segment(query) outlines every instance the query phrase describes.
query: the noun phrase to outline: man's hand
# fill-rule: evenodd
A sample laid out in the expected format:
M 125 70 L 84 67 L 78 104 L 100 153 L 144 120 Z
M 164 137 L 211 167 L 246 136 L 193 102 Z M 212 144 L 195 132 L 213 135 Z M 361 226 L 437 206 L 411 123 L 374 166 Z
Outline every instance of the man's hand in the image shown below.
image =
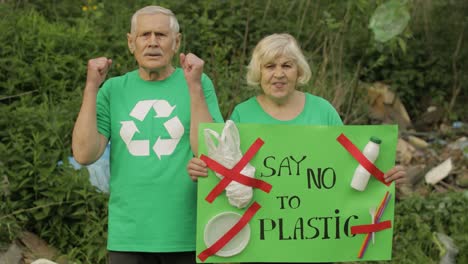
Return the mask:
M 86 86 L 91 88 L 92 89 L 96 89 L 96 92 L 99 87 L 104 81 L 112 63 L 112 60 L 105 57 L 101 57 L 99 58 L 95 58 L 88 61 L 88 65 L 87 76 Z
M 195 55 L 189 52 L 186 56 L 183 52 L 180 55 L 180 62 L 181 66 L 183 69 L 185 78 L 190 88 L 192 84 L 199 85 L 201 85 L 201 76 L 203 72 L 204 61 Z

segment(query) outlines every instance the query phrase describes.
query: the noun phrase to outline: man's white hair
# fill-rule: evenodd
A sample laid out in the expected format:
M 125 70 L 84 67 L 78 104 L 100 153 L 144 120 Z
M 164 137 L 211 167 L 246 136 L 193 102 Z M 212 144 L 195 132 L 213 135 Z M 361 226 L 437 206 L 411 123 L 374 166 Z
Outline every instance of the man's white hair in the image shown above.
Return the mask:
M 146 14 L 149 15 L 162 13 L 170 17 L 170 27 L 174 34 L 180 33 L 179 32 L 179 24 L 174 14 L 171 10 L 158 6 L 147 6 L 145 7 L 140 9 L 133 14 L 131 21 L 131 32 L 130 32 L 133 36 L 136 32 L 137 20 L 137 16 Z

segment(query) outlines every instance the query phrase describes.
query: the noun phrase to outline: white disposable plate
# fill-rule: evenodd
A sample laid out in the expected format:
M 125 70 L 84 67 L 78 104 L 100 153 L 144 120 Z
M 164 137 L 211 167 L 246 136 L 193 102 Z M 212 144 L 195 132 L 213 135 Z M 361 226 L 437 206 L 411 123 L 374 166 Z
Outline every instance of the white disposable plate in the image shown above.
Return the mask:
M 204 240 L 207 247 L 209 247 L 213 244 L 226 233 L 239 221 L 242 216 L 236 213 L 232 212 L 224 212 L 215 216 L 206 224 L 204 232 Z M 222 257 L 229 257 L 237 254 L 241 252 L 247 245 L 250 238 L 250 228 L 248 223 L 239 233 L 222 248 L 215 254 Z

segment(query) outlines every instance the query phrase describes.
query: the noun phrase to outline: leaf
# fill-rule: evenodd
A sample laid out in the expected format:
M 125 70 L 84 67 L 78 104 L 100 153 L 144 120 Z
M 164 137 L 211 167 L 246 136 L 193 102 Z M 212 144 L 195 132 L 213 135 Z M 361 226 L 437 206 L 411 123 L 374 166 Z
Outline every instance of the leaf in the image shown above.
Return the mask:
M 401 49 L 402 50 L 405 55 L 406 53 L 407 48 L 406 46 L 406 42 L 401 38 L 397 38 L 398 44 Z

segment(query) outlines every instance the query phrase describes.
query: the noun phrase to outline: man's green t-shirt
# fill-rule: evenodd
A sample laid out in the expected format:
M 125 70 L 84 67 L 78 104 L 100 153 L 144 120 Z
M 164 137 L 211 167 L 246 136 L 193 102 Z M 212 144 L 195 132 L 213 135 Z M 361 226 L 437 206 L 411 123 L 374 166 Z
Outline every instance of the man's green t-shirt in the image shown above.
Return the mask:
M 108 249 L 116 251 L 166 252 L 190 251 L 195 250 L 196 216 L 196 184 L 192 182 L 186 170 L 187 163 L 193 156 L 190 146 L 190 96 L 182 68 L 177 68 L 169 77 L 161 81 L 146 81 L 140 78 L 138 70 L 107 80 L 99 91 L 97 99 L 98 132 L 110 139 L 111 144 L 110 165 L 111 169 L 108 232 Z M 215 122 L 223 122 L 211 79 L 202 74 L 202 85 L 208 107 Z
M 271 116 L 263 110 L 258 102 L 256 97 L 253 97 L 238 105 L 234 109 L 231 115 L 230 119 L 237 123 L 246 123 L 269 124 L 292 124 L 315 125 L 343 125 L 341 118 L 333 106 L 328 101 L 321 97 L 316 96 L 309 93 L 305 93 L 306 99 L 304 107 L 301 113 L 293 119 L 285 121 L 279 120 Z

